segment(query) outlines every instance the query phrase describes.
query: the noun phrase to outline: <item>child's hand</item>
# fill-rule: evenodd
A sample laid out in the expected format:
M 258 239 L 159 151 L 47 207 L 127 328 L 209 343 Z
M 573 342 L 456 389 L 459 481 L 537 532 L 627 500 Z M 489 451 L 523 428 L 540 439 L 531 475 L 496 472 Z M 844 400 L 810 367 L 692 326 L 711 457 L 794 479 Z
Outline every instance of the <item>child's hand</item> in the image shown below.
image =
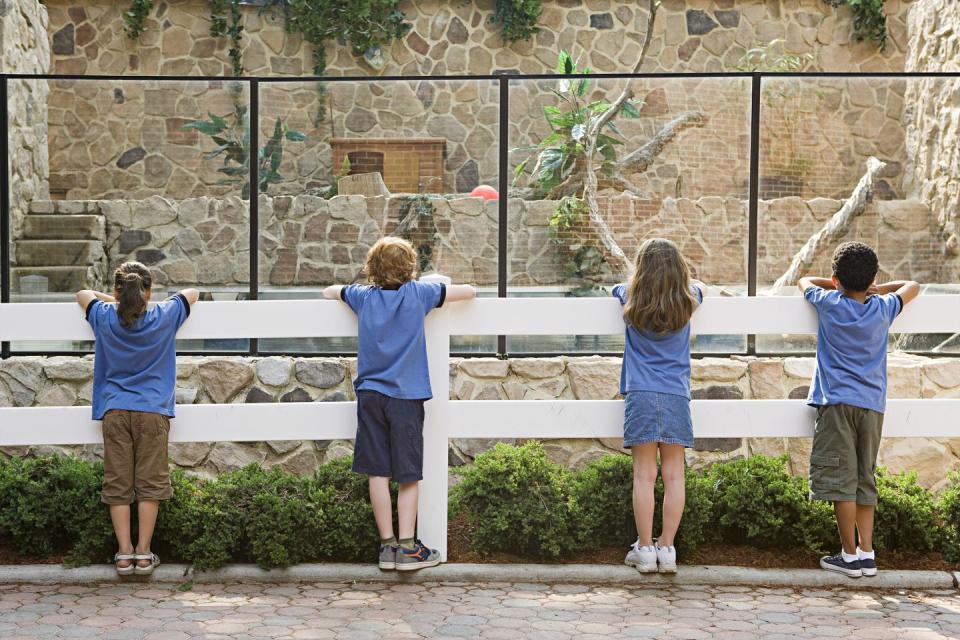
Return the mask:
M 868 288 L 866 292 L 866 296 L 879 295 L 882 293 L 880 289 L 876 283 L 872 283 Z

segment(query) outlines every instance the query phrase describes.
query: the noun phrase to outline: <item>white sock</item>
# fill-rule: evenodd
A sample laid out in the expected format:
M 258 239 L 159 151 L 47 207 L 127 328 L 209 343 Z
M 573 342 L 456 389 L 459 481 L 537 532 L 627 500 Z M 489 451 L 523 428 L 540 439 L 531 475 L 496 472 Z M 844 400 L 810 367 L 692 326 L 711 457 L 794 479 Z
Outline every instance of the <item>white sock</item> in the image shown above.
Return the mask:
M 857 555 L 858 559 L 875 559 L 875 550 L 868 552 L 862 550 L 861 548 L 857 547 Z
M 858 554 L 848 554 L 844 551 L 841 551 L 843 562 L 851 563 L 858 560 Z

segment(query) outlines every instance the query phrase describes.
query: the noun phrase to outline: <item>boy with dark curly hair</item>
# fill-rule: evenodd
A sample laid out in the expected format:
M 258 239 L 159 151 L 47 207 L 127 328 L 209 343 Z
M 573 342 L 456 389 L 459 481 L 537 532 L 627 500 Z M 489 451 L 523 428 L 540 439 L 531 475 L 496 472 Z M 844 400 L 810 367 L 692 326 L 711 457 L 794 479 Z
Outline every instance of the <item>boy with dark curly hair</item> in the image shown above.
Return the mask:
M 837 554 L 820 559 L 821 568 L 853 577 L 874 576 L 877 571 L 872 539 L 875 506 L 877 501 L 875 471 L 885 408 L 887 379 L 886 360 L 889 329 L 901 309 L 918 295 L 921 287 L 914 281 L 894 281 L 879 285 L 873 283 L 879 268 L 877 255 L 871 247 L 859 242 L 846 242 L 837 247 L 833 257 L 831 278 L 802 278 L 797 285 L 819 314 L 816 365 L 807 402 L 818 409 L 810 463 L 810 498 L 833 502 L 842 548 Z
M 353 381 L 357 399 L 358 428 L 355 443 L 353 471 L 369 476 L 370 499 L 381 540 L 379 562 L 380 569 L 407 571 L 438 565 L 441 560 L 437 550 L 428 548 L 415 535 L 418 506 L 419 482 L 422 478 L 424 402 L 432 397 L 424 331 L 424 317 L 447 302 L 472 299 L 476 293 L 471 285 L 450 285 L 416 280 L 418 253 L 408 241 L 395 237 L 383 237 L 368 252 L 365 271 L 369 284 L 334 285 L 325 290 L 324 297 L 345 302 L 358 316 L 358 335 L 357 378 Z M 399 539 L 394 535 L 392 506 L 389 484 L 391 478 L 398 483 L 397 513 Z

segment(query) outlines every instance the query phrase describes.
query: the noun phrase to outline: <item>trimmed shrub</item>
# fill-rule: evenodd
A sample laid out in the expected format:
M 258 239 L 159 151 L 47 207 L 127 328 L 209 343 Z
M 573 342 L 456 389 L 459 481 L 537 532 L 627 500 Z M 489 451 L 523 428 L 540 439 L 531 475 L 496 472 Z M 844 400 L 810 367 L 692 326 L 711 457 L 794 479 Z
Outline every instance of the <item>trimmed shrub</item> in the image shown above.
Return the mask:
M 760 547 L 788 548 L 805 547 L 820 553 L 833 545 L 836 538 L 832 507 L 828 503 L 808 500 L 808 485 L 805 479 L 790 475 L 786 467 L 787 457 L 754 456 L 747 459 L 714 465 L 705 474 L 713 489 L 714 518 L 718 524 L 723 541 Z
M 948 561 L 960 563 L 960 471 L 956 471 L 949 474 L 950 483 L 942 492 L 937 503 L 937 510 L 941 525 L 941 542 L 944 556 Z
M 452 514 L 465 512 L 474 529 L 472 545 L 480 553 L 503 552 L 540 558 L 556 558 L 573 549 L 575 544 L 570 515 L 570 473 L 549 459 L 539 442 L 531 441 L 518 448 L 499 443 L 492 449 L 477 456 L 473 464 L 464 471 L 462 479 L 451 492 Z
M 916 472 L 906 472 L 899 474 L 891 474 L 886 469 L 877 468 L 878 501 L 875 514 L 874 535 L 874 545 L 880 549 L 912 549 L 918 551 L 932 551 L 936 546 L 937 528 L 935 522 L 935 507 L 933 495 L 919 484 Z

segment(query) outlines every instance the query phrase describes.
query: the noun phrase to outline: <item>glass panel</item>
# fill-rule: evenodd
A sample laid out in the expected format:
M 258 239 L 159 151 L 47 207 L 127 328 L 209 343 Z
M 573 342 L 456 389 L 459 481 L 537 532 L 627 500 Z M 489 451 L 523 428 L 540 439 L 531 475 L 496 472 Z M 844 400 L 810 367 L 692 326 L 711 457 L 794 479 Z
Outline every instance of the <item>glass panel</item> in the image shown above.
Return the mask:
M 480 295 L 497 295 L 497 201 L 468 196 L 479 185 L 497 185 L 499 89 L 496 82 L 471 80 L 386 82 L 374 80 L 359 82 L 274 82 L 260 84 L 260 135 L 265 146 L 275 137 L 280 151 L 273 165 L 262 168 L 259 225 L 260 298 L 319 298 L 327 285 L 365 281 L 362 272 L 368 248 L 379 238 L 390 233 L 406 237 L 419 249 L 422 273 L 436 272 L 478 287 Z M 261 352 L 354 352 L 355 338 L 263 339 L 259 345 Z M 450 347 L 456 352 L 495 352 L 496 338 L 455 336 Z
M 960 203 L 955 188 L 950 189 L 950 162 L 956 163 L 956 123 L 951 124 L 948 114 L 960 107 L 960 78 L 879 78 L 776 78 L 763 80 L 758 270 L 759 292 L 800 295 L 792 280 L 774 291 L 774 283 L 785 275 L 795 254 L 840 210 L 866 172 L 868 158 L 875 157 L 885 164 L 875 175 L 871 198 L 864 209 L 853 214 L 843 234 L 820 247 L 809 269 L 800 275 L 831 276 L 831 256 L 840 242 L 856 240 L 874 246 L 880 260 L 879 282 L 911 278 L 925 284 L 924 295 L 960 294 L 960 264 L 957 235 L 951 218 Z M 960 342 L 955 335 L 891 335 L 890 349 L 960 353 Z M 815 336 L 757 336 L 758 352 L 815 351 Z
M 150 267 L 154 280 L 154 299 L 160 299 L 184 287 L 200 287 L 207 299 L 244 299 L 249 291 L 249 206 L 242 198 L 246 175 L 244 131 L 248 101 L 246 84 L 230 82 L 120 81 L 81 80 L 77 81 L 10 81 L 10 102 L 24 101 L 26 109 L 12 109 L 10 148 L 19 150 L 11 163 L 13 262 L 11 278 L 13 302 L 71 301 L 78 288 L 112 289 L 112 271 L 124 261 L 136 260 Z M 199 340 L 178 342 L 180 350 L 247 350 L 248 340 Z M 13 343 L 12 350 L 90 350 L 91 343 Z
M 602 159 L 614 172 L 599 172 L 599 211 L 619 246 L 631 261 L 643 240 L 659 236 L 674 240 L 691 263 L 697 277 L 712 286 L 712 295 L 745 295 L 749 167 L 750 81 L 742 78 L 696 79 L 592 79 L 581 92 L 579 81 L 512 81 L 510 96 L 511 175 L 519 175 L 509 201 L 509 292 L 511 296 L 608 296 L 612 285 L 625 280 L 624 267 L 616 264 L 583 206 L 563 198 L 569 195 L 582 196 L 583 157 L 574 146 L 582 135 L 585 114 L 601 112 L 629 86 L 634 98 L 603 132 L 606 149 L 593 160 L 599 170 Z M 511 355 L 535 352 L 622 352 L 623 336 L 514 336 L 507 338 Z M 699 336 L 692 347 L 698 352 L 740 352 L 746 348 L 745 336 Z

